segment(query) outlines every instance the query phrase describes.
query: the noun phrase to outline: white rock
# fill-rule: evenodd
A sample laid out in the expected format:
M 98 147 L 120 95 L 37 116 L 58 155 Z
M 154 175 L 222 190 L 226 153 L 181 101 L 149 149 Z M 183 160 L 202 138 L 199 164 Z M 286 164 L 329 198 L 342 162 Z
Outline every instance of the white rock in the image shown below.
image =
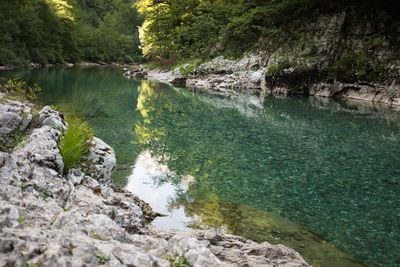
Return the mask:
M 103 141 L 101 139 L 94 137 L 90 142 L 92 146 L 90 149 L 90 154 L 88 158 L 92 165 L 96 170 L 96 175 L 92 178 L 95 178 L 102 182 L 107 182 L 107 183 L 111 182 L 111 178 L 112 172 L 115 166 L 116 162 L 115 154 L 113 149 Z
M 62 113 L 52 109 L 50 106 L 45 106 L 39 113 L 39 120 L 42 124 L 43 125 L 47 125 L 52 127 L 59 128 L 63 129 L 65 131 L 67 128 L 67 123 L 64 121 Z

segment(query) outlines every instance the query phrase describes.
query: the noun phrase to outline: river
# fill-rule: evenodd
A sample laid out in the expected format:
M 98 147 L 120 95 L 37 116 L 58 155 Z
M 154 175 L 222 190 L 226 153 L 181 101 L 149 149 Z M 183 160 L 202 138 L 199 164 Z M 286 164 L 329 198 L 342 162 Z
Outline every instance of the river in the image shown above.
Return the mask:
M 122 77 L 122 69 L 104 68 L 58 68 L 10 71 L 0 73 L 10 77 L 17 74 L 31 82 L 36 82 L 44 89 L 37 99 L 38 103 L 53 105 L 71 116 L 78 116 L 87 120 L 98 136 L 114 148 L 117 156 L 117 164 L 113 177 L 114 182 L 127 188 L 149 203 L 157 211 L 169 215 L 155 219 L 154 224 L 160 227 L 183 229 L 214 229 L 256 240 L 285 244 L 297 250 L 310 263 L 316 266 L 355 266 L 360 263 L 369 266 L 400 266 L 400 114 L 386 107 L 363 102 L 344 102 L 322 98 L 304 97 L 266 97 L 263 103 L 256 96 L 221 96 L 144 80 L 127 80 Z

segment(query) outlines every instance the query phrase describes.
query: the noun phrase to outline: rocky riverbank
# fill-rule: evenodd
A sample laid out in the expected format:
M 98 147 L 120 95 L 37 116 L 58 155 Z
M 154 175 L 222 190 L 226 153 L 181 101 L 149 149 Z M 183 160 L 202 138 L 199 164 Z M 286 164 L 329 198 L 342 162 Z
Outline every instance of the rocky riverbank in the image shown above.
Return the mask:
M 62 158 L 58 145 L 61 133 L 68 128 L 61 113 L 47 106 L 39 111 L 31 103 L 6 100 L 1 93 L 0 100 L 0 137 L 2 144 L 0 155 L 0 266 L 93 266 L 97 265 L 114 266 L 175 266 L 180 261 L 196 266 L 308 266 L 299 254 L 293 250 L 282 245 L 272 245 L 266 242 L 259 244 L 240 237 L 209 231 L 187 231 L 161 230 L 148 224 L 158 215 L 150 206 L 125 189 L 113 185 L 110 177 L 115 164 L 114 150 L 98 138 L 93 138 L 89 156 L 80 167 L 65 172 Z
M 218 57 L 211 61 L 200 65 L 186 75 L 181 74 L 182 70 L 191 66 L 184 65 L 177 68 L 172 71 L 162 70 L 146 70 L 142 69 L 132 70 L 126 70 L 124 76 L 128 78 L 144 78 L 172 84 L 178 86 L 183 86 L 205 90 L 223 94 L 237 95 L 244 94 L 257 95 L 262 99 L 267 95 L 302 95 L 362 100 L 388 104 L 396 109 L 400 104 L 400 85 L 395 80 L 383 82 L 371 82 L 359 81 L 351 82 L 329 81 L 321 77 L 322 74 L 317 71 L 311 70 L 297 69 L 292 67 L 282 69 L 282 72 L 278 74 L 268 74 L 268 68 L 272 66 L 267 63 L 262 55 L 250 55 L 238 61 L 229 60 L 222 57 Z
M 283 31 L 276 35 L 269 38 L 260 38 L 250 53 L 245 55 L 241 59 L 233 60 L 227 59 L 221 56 L 200 64 L 195 61 L 179 66 L 171 71 L 135 71 L 129 70 L 125 73 L 125 77 L 137 77 L 146 76 L 150 79 L 207 90 L 219 93 L 238 94 L 242 93 L 259 95 L 262 99 L 269 94 L 288 95 L 293 94 L 363 100 L 384 103 L 394 106 L 400 106 L 400 67 L 398 41 L 394 41 L 393 36 L 400 31 L 397 26 L 385 24 L 387 17 L 384 13 L 376 15 L 375 19 L 365 16 L 357 15 L 350 12 L 343 12 L 334 14 L 317 17 L 313 21 L 291 31 L 296 34 L 289 35 Z

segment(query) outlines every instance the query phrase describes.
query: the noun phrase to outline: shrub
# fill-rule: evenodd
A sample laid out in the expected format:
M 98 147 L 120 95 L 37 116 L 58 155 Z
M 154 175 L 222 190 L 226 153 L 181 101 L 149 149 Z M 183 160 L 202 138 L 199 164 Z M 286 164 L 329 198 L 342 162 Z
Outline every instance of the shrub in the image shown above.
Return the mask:
M 282 75 L 284 72 L 284 70 L 293 67 L 297 66 L 296 65 L 288 59 L 286 59 L 277 64 L 269 67 L 267 70 L 266 74 L 269 75 L 273 76 L 276 75 Z
M 66 135 L 62 134 L 60 138 L 60 148 L 61 154 L 63 158 L 65 170 L 75 167 L 89 154 L 90 147 L 90 143 L 88 141 L 92 138 L 93 134 L 92 130 L 89 126 L 87 122 L 75 118 L 69 122 L 69 127 L 65 134 Z
M 14 95 L 18 97 L 19 98 L 25 99 L 25 98 L 29 100 L 32 99 L 36 98 L 37 96 L 36 94 L 42 90 L 37 84 L 29 85 L 19 77 L 17 76 L 16 78 L 8 80 L 4 87 L 7 91 L 8 94 Z

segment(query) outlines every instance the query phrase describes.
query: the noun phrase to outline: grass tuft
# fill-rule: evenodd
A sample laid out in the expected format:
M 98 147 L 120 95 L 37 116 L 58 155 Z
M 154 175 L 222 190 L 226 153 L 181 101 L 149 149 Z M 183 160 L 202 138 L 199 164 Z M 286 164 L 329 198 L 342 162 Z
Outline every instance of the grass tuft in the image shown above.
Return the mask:
M 60 148 L 61 154 L 63 158 L 65 170 L 67 171 L 72 168 L 75 167 L 81 163 L 89 153 L 90 149 L 90 145 L 88 141 L 93 137 L 93 131 L 89 126 L 87 122 L 75 118 L 69 122 L 69 126 L 67 132 L 61 135 L 60 140 Z

